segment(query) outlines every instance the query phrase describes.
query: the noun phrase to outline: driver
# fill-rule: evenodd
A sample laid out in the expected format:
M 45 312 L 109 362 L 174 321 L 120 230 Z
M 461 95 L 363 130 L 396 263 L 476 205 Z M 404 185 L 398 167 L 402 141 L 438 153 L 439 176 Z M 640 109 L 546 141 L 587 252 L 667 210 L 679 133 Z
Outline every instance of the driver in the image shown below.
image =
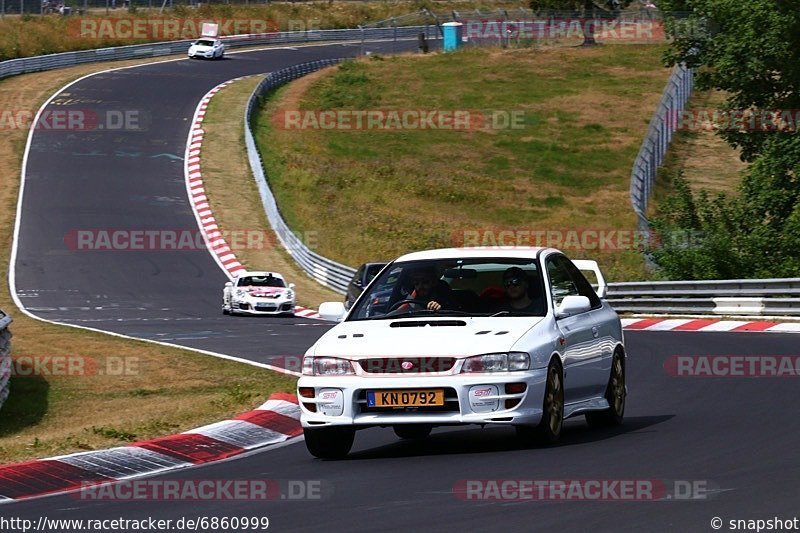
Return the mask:
M 419 300 L 419 303 L 407 303 L 399 307 L 399 310 L 420 309 L 424 304 L 424 308 L 433 311 L 437 311 L 447 304 L 449 299 L 444 288 L 447 285 L 437 275 L 434 267 L 426 267 L 412 271 L 409 278 L 410 283 L 413 288 L 407 299 Z

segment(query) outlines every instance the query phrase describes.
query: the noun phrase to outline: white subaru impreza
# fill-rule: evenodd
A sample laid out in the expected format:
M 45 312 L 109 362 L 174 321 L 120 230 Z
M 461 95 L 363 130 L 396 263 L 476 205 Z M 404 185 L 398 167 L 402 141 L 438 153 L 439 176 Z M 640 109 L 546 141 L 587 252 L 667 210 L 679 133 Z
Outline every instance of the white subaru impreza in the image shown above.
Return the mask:
M 341 322 L 321 337 L 305 354 L 298 392 L 305 442 L 310 453 L 319 458 L 340 458 L 350 453 L 356 429 L 378 426 L 391 427 L 400 438 L 415 439 L 427 437 L 434 426 L 461 424 L 499 424 L 515 426 L 522 440 L 553 443 L 559 440 L 564 418 L 583 414 L 591 425 L 616 425 L 623 420 L 626 396 L 625 374 L 626 354 L 619 316 L 603 299 L 607 285 L 595 261 L 570 261 L 563 253 L 551 248 L 465 248 L 424 251 L 404 255 L 385 267 L 347 312 L 341 302 L 326 302 L 320 308 L 321 317 Z M 595 288 L 580 271 L 592 270 Z

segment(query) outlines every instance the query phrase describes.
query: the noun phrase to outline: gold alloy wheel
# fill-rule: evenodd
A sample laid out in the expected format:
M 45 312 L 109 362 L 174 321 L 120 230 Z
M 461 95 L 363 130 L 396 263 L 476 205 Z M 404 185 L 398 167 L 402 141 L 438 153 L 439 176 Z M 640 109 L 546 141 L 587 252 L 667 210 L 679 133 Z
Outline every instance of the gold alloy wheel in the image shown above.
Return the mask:
M 548 373 L 547 392 L 545 402 L 549 428 L 552 435 L 559 435 L 563 421 L 564 393 L 560 374 L 556 366 L 551 366 Z

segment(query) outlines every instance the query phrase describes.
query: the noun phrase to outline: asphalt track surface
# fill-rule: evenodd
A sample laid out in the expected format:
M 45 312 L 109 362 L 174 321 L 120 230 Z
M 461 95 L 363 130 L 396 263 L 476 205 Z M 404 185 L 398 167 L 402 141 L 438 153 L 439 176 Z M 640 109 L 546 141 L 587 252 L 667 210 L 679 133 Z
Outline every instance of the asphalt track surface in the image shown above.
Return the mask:
M 269 449 L 228 461 L 161 475 L 154 480 L 227 480 L 260 479 L 321 481 L 322 499 L 295 501 L 87 501 L 68 494 L 2 505 L 0 516 L 22 518 L 126 519 L 267 516 L 273 531 L 322 529 L 336 531 L 413 530 L 564 530 L 711 531 L 711 518 L 732 519 L 800 518 L 800 460 L 800 419 L 795 412 L 797 379 L 672 378 L 663 366 L 670 355 L 797 355 L 796 335 L 752 333 L 627 332 L 629 404 L 624 425 L 616 430 L 591 430 L 580 417 L 567 422 L 561 446 L 523 449 L 508 428 L 439 428 L 423 442 L 399 441 L 388 428 L 359 431 L 352 454 L 344 461 L 312 460 L 301 443 Z M 29 310 L 44 318 L 267 361 L 271 354 L 301 354 L 327 327 L 317 322 L 299 319 L 232 319 L 219 315 L 219 295 L 225 276 L 207 252 L 134 253 L 76 252 L 65 246 L 64 235 L 74 228 L 197 228 L 186 198 L 182 162 L 161 154 L 182 155 L 192 113 L 200 98 L 213 86 L 228 79 L 323 57 L 337 57 L 355 52 L 354 48 L 337 46 L 239 54 L 219 63 L 182 61 L 100 74 L 69 88 L 68 105 L 146 108 L 154 121 L 144 135 L 36 132 L 28 163 L 16 273 L 18 292 Z M 611 501 L 463 501 L 453 489 L 463 480 L 653 480 L 671 489 L 675 481 L 699 482 L 709 490 L 702 499 L 625 502 Z
M 197 231 L 197 223 L 186 195 L 183 158 L 191 120 L 199 100 L 215 85 L 235 77 L 264 73 L 311 60 L 355 56 L 360 46 L 339 44 L 230 54 L 222 61 L 182 60 L 108 72 L 86 78 L 63 91 L 46 107 L 46 112 L 90 110 L 102 118 L 109 111 L 134 111 L 142 131 L 96 129 L 77 131 L 39 129 L 33 135 L 26 171 L 16 266 L 16 290 L 25 308 L 41 318 L 227 354 L 264 363 L 273 363 L 272 356 L 298 356 L 329 326 L 316 320 L 278 317 L 234 318 L 220 314 L 222 286 L 228 279 L 206 249 L 170 251 L 100 251 L 80 249 L 75 237 L 77 231 L 140 230 Z M 367 48 L 377 51 L 392 48 L 394 43 L 373 43 Z M 399 43 L 406 48 L 416 43 Z
M 320 481 L 322 500 L 222 501 L 207 502 L 83 501 L 72 494 L 2 505 L 0 512 L 7 516 L 31 518 L 143 519 L 149 517 L 177 520 L 183 517 L 267 516 L 273 531 L 323 530 L 330 531 L 554 531 L 711 531 L 710 519 L 790 518 L 800 515 L 800 463 L 797 459 L 800 421 L 792 407 L 797 397 L 797 379 L 672 378 L 662 366 L 669 355 L 727 355 L 731 354 L 794 355 L 790 335 L 647 332 L 631 332 L 627 334 L 629 394 L 625 425 L 615 430 L 589 430 L 582 417 L 566 422 L 562 445 L 550 448 L 521 448 L 508 428 L 439 428 L 424 442 L 399 441 L 388 428 L 359 431 L 352 455 L 341 461 L 312 460 L 301 443 L 267 450 L 232 461 L 164 474 L 160 480 L 226 480 L 259 479 Z M 494 502 L 461 500 L 453 490 L 460 480 L 656 480 L 672 487 L 675 481 L 700 481 L 707 487 L 706 499 L 646 501 L 552 501 Z

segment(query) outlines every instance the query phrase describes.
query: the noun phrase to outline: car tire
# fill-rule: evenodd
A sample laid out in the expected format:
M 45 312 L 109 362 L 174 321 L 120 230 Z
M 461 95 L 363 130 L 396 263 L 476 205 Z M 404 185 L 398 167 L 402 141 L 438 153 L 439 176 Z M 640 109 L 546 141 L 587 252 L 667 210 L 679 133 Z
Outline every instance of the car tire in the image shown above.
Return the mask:
M 225 307 L 223 305 L 222 310 L 223 315 L 230 315 L 231 313 L 231 311 Z
M 563 373 L 559 364 L 554 360 L 547 368 L 546 386 L 543 401 L 543 411 L 542 418 L 538 426 L 516 426 L 517 436 L 527 445 L 536 444 L 551 445 L 556 444 L 560 439 L 563 426 L 564 414 L 564 396 Z
M 605 393 L 605 397 L 608 402 L 610 407 L 605 410 L 586 413 L 585 417 L 587 422 L 590 427 L 612 427 L 621 425 L 623 421 L 626 401 L 625 378 L 625 369 L 624 358 L 620 350 L 616 350 L 613 357 L 609 379 Z
M 408 440 L 420 440 L 429 436 L 432 430 L 432 426 L 424 424 L 410 424 L 406 425 L 396 425 L 392 427 L 397 437 Z
M 340 459 L 346 457 L 351 449 L 354 441 L 355 429 L 348 427 L 329 427 L 325 428 L 304 428 L 303 430 L 306 446 L 310 454 L 321 459 Z

